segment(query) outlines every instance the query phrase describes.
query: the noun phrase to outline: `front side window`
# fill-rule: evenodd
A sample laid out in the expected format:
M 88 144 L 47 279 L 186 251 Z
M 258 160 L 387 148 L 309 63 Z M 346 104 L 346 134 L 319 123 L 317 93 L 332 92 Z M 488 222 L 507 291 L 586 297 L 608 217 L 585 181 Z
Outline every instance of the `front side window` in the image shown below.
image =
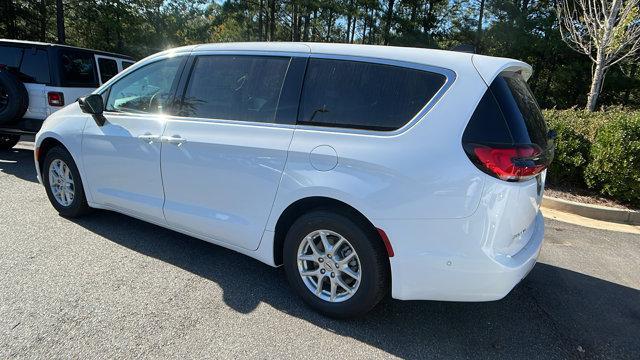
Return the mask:
M 444 84 L 447 78 L 443 75 L 431 72 L 395 66 L 363 62 L 325 59 L 310 59 L 303 88 L 300 123 L 309 125 L 389 131 L 398 129 L 410 121 L 435 95 Z
M 242 56 L 221 55 L 223 56 L 201 56 L 197 58 L 185 94 L 179 115 L 192 117 L 259 122 L 274 122 L 281 91 L 290 60 L 288 57 Z
M 101 82 L 104 83 L 108 81 L 118 73 L 117 62 L 112 59 L 102 58 L 98 58 L 98 65 L 100 74 Z
M 106 106 L 106 111 L 123 112 L 146 113 L 163 113 L 167 109 L 168 103 L 172 94 L 172 86 L 180 65 L 182 58 L 178 57 L 158 61 L 142 67 L 136 70 L 115 82 L 110 88 Z
M 123 70 L 128 68 L 129 67 L 135 63 L 128 61 L 122 61 L 122 68 Z
M 98 83 L 95 70 L 94 61 L 94 55 L 87 52 L 68 50 L 64 50 L 60 52 L 62 85 L 72 87 L 97 87 Z

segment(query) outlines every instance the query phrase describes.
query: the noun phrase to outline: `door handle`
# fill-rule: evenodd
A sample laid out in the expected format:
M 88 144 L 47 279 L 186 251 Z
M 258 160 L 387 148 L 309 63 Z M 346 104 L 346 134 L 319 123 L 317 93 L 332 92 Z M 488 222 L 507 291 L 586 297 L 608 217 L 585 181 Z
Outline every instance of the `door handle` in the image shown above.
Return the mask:
M 187 141 L 187 140 L 183 138 L 178 135 L 175 135 L 171 136 L 162 136 L 160 141 L 180 146 Z
M 142 135 L 139 135 L 138 137 L 139 139 L 150 144 L 154 142 L 157 142 L 161 140 L 161 137 L 157 135 L 153 135 L 150 133 L 146 133 Z

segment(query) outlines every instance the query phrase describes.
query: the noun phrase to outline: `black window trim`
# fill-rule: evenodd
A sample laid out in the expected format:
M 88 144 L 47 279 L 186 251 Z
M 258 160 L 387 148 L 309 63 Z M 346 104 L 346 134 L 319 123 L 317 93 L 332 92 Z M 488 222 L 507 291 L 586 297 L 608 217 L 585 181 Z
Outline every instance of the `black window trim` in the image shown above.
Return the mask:
M 398 129 L 390 130 L 379 130 L 372 128 L 364 128 L 321 124 L 311 125 L 298 121 L 296 128 L 303 130 L 354 134 L 358 134 L 382 136 L 390 136 L 402 133 L 412 127 L 431 110 L 447 91 L 455 81 L 457 74 L 452 70 L 445 68 L 429 65 L 403 61 L 390 59 L 361 56 L 325 54 L 310 54 L 309 59 L 315 59 L 338 60 L 369 63 L 393 66 L 435 73 L 445 76 L 445 82 L 431 99 L 406 123 Z M 300 113 L 297 117 L 299 121 Z

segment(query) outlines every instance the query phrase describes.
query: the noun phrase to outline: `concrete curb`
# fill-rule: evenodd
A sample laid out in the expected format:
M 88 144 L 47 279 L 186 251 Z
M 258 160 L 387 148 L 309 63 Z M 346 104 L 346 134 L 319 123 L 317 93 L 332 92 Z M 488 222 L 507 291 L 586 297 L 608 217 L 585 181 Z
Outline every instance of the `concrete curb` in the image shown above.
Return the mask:
M 588 204 L 584 204 L 576 202 L 547 196 L 543 196 L 542 206 L 547 208 L 565 212 L 593 219 L 612 222 L 635 225 L 640 225 L 640 212 L 631 210 L 620 209 Z

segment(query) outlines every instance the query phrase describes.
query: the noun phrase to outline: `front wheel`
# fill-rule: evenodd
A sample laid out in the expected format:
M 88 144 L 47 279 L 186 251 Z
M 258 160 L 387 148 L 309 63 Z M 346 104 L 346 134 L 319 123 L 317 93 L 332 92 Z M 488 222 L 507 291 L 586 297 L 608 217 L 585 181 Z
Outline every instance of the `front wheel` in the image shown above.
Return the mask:
M 87 203 L 79 172 L 75 163 L 70 153 L 64 148 L 57 146 L 48 151 L 46 154 L 42 171 L 43 181 L 47 195 L 51 203 L 61 216 L 68 217 L 77 217 L 89 212 L 90 209 Z
M 291 286 L 312 308 L 328 316 L 339 318 L 357 317 L 370 311 L 387 293 L 389 282 L 389 275 L 387 255 L 380 241 L 366 225 L 352 219 L 348 215 L 324 210 L 318 210 L 302 216 L 292 225 L 286 237 L 283 252 L 283 258 L 286 275 Z
M 20 139 L 20 135 L 4 134 L 0 134 L 0 149 L 4 150 L 8 150 L 12 148 L 18 143 Z

